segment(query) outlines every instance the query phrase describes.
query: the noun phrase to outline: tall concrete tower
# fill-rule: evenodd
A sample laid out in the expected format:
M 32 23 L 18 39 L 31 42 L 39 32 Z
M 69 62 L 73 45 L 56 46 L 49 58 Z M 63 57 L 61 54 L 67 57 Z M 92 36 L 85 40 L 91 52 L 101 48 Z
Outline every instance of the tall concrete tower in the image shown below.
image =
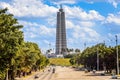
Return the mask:
M 59 11 L 57 13 L 57 22 L 56 35 L 56 54 L 61 54 L 65 55 L 66 53 L 67 45 L 66 36 L 66 32 L 65 19 L 65 13 L 62 8 L 62 6 L 61 4 Z

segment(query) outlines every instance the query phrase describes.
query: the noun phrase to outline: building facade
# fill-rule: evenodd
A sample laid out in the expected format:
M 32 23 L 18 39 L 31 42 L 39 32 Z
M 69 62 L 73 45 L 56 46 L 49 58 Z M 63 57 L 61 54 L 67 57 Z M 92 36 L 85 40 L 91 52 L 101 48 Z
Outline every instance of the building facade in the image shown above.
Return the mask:
M 56 55 L 60 55 L 61 54 L 65 55 L 67 53 L 66 49 L 67 51 L 67 47 L 66 34 L 66 30 L 65 17 L 65 13 L 62 8 L 62 5 L 57 13 L 57 22 L 56 35 L 56 53 L 55 51 Z

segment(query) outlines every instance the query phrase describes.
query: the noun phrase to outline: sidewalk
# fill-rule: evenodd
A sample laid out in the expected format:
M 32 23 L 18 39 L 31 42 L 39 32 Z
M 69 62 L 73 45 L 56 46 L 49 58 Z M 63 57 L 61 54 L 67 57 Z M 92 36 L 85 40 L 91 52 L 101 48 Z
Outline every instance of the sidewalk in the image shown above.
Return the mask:
M 33 73 L 24 77 L 18 78 L 20 77 L 16 77 L 15 80 L 34 80 L 35 75 L 37 75 L 43 73 L 44 70 L 44 72 L 48 70 L 49 67 L 47 67 L 44 69 L 39 71 L 33 72 L 31 72 Z

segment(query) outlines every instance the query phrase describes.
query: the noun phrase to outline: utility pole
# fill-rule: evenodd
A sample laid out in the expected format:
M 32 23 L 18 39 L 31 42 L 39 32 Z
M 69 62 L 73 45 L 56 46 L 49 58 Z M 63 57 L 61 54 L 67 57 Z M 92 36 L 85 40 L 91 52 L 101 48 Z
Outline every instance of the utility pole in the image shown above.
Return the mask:
M 97 49 L 97 71 L 99 71 L 99 55 L 98 46 Z
M 115 35 L 116 39 L 116 48 L 117 60 L 117 75 L 119 75 L 119 62 L 118 49 L 118 42 L 117 35 Z
M 111 44 L 110 46 L 112 47 L 112 39 L 110 40 Z
M 105 47 L 105 39 L 103 42 L 103 43 Z

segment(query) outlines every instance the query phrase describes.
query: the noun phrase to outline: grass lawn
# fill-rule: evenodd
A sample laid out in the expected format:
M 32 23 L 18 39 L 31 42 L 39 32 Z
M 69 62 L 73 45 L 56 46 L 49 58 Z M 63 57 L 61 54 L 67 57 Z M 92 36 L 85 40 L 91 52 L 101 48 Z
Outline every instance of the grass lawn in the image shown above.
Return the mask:
M 51 65 L 52 64 L 62 66 L 70 66 L 71 65 L 69 61 L 71 59 L 67 58 L 50 58 L 49 60 Z

